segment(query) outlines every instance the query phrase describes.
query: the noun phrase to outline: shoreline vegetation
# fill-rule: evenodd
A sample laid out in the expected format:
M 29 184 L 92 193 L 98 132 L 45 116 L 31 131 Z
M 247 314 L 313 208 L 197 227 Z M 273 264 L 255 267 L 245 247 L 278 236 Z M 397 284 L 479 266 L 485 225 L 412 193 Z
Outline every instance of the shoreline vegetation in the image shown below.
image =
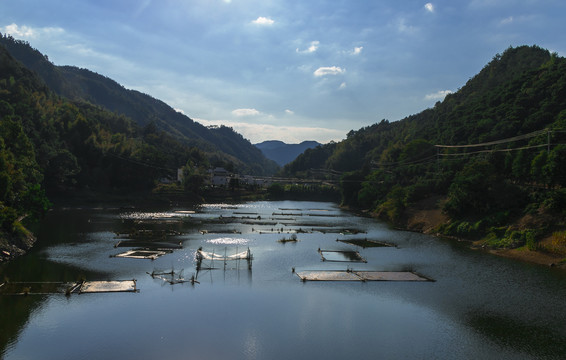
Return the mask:
M 540 265 L 555 267 L 566 268 L 566 243 L 564 227 L 556 227 L 541 233 L 535 247 L 529 246 L 528 242 L 524 244 L 518 243 L 512 243 L 508 246 L 495 246 L 489 243 L 489 238 L 476 239 L 444 235 L 440 230 L 451 222 L 449 217 L 443 213 L 440 204 L 445 199 L 438 197 L 432 197 L 421 201 L 413 206 L 406 209 L 402 218 L 396 226 L 405 230 L 423 233 L 460 242 L 466 242 L 469 248 L 495 255 Z M 507 229 L 514 229 L 519 232 L 532 231 L 537 228 L 547 228 L 549 223 L 559 224 L 559 220 L 552 216 L 544 214 L 523 216 L 509 225 Z M 379 218 L 378 214 L 371 214 Z

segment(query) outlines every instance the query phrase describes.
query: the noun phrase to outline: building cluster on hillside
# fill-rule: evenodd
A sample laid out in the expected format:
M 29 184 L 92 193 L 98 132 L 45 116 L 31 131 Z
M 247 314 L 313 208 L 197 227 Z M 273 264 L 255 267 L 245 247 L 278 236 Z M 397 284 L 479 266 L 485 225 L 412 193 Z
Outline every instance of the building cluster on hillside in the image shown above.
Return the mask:
M 256 186 L 265 187 L 271 185 L 272 181 L 270 178 L 256 177 L 249 175 L 241 175 L 232 173 L 225 169 L 221 167 L 217 167 L 208 171 L 209 175 L 208 180 L 210 185 L 215 186 L 229 186 L 231 182 L 236 181 L 240 185 L 252 185 Z

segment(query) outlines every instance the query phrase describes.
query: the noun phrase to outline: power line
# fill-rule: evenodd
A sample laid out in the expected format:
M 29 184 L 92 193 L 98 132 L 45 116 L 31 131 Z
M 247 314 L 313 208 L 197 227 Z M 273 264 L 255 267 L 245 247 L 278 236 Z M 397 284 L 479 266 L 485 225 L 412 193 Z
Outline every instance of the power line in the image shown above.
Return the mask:
M 536 145 L 517 148 L 507 149 L 496 149 L 482 150 L 471 152 L 455 154 L 437 154 L 440 156 L 452 157 L 455 156 L 465 156 L 482 153 L 506 152 L 516 151 L 530 149 L 534 148 L 547 147 L 547 144 L 539 144 L 541 145 Z
M 435 147 L 440 148 L 467 148 L 487 146 L 502 144 L 522 140 L 529 138 L 535 137 L 550 132 L 544 128 L 543 130 L 539 130 L 526 134 L 510 138 L 488 142 L 476 144 L 460 145 L 434 145 Z
M 415 164 L 426 163 L 430 160 L 436 158 L 436 154 L 423 158 L 411 161 L 404 160 L 402 161 L 387 163 L 379 163 L 371 160 L 371 164 L 374 165 L 381 167 L 400 166 L 413 165 Z

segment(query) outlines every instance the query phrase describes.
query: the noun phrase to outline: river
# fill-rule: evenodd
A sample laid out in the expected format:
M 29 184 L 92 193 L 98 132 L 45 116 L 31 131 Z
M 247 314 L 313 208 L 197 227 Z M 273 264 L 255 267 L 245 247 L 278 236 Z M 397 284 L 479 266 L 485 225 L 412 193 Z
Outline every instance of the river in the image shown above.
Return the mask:
M 421 234 L 394 230 L 378 221 L 341 210 L 335 203 L 283 201 L 205 205 L 159 209 L 119 208 L 70 208 L 51 211 L 41 226 L 38 244 L 29 254 L 0 266 L 0 282 L 67 282 L 135 279 L 137 292 L 71 293 L 51 293 L 22 295 L 0 294 L 0 354 L 3 359 L 434 359 L 563 359 L 566 353 L 566 271 L 498 257 L 470 249 L 461 244 Z M 297 275 L 309 270 L 412 272 L 435 281 L 304 281 Z M 166 231 L 161 241 L 176 246 L 154 260 L 116 257 L 129 249 L 116 244 L 134 238 L 131 248 Z M 198 261 L 196 255 L 198 248 L 221 257 L 249 250 L 254 259 Z M 345 256 L 345 261 L 323 261 L 324 251 Z M 382 243 L 390 246 L 365 247 L 344 241 L 366 240 L 375 245 Z M 349 261 L 353 251 L 364 261 Z

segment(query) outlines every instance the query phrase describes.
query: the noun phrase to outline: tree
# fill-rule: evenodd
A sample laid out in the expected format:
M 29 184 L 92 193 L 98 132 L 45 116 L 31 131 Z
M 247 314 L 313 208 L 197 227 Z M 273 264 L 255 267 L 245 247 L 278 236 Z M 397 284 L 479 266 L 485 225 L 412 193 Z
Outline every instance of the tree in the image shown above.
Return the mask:
M 544 170 L 544 168 L 548 160 L 548 153 L 545 149 L 535 156 L 531 163 L 531 168 L 530 166 L 531 171 L 530 173 L 532 177 L 536 183 L 540 183 L 548 186 L 549 181 Z
M 555 185 L 566 186 L 566 145 L 562 144 L 556 146 L 550 153 L 548 156 L 547 163 L 543 168 L 543 172 L 549 180 L 550 185 Z
M 448 200 L 445 205 L 444 210 L 453 216 L 460 216 L 473 213 L 484 213 L 490 210 L 492 201 L 493 187 L 497 180 L 495 176 L 496 172 L 491 163 L 484 160 L 476 160 L 467 164 L 462 171 L 457 174 L 449 189 L 448 196 Z
M 204 172 L 193 164 L 192 161 L 188 161 L 186 165 L 182 168 L 183 178 L 182 183 L 184 188 L 186 192 L 197 194 L 200 194 L 205 183 L 205 176 Z

